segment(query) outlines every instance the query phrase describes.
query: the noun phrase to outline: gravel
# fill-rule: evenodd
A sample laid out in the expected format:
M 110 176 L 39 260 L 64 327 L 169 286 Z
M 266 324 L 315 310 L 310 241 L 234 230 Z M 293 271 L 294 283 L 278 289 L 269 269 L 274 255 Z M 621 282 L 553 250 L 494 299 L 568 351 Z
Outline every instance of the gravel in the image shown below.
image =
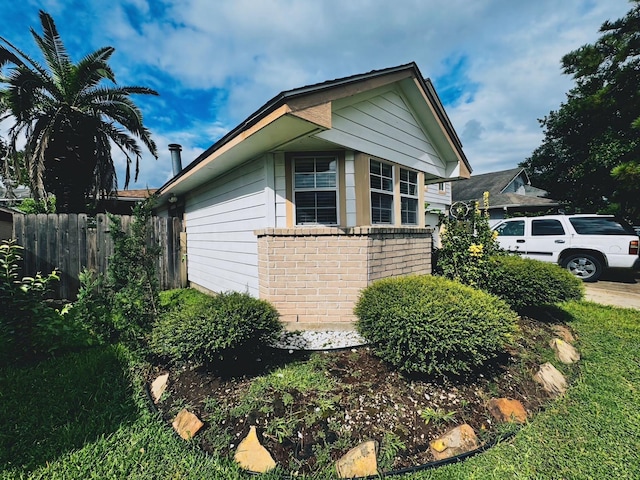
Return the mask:
M 281 335 L 280 339 L 273 344 L 274 347 L 283 349 L 296 350 L 327 350 L 347 348 L 366 345 L 366 340 L 354 331 L 337 331 L 328 330 L 324 331 L 286 331 Z

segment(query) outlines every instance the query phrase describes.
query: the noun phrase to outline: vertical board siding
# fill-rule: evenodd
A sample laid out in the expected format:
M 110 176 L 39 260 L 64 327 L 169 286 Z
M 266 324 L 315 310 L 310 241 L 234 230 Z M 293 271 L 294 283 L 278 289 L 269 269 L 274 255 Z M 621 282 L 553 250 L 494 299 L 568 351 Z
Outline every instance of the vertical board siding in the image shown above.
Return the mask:
M 197 191 L 186 201 L 185 216 L 187 235 L 188 271 L 189 281 L 212 291 L 220 292 L 229 290 L 247 292 L 256 297 L 258 296 L 258 263 L 257 238 L 253 231 L 267 227 L 265 167 L 266 157 L 252 161 L 218 178 Z
M 60 272 L 60 280 L 53 294 L 56 298 L 74 299 L 80 286 L 79 275 L 85 268 L 101 273 L 107 273 L 109 258 L 114 253 L 114 242 L 109 234 L 110 222 L 106 214 L 99 214 L 95 218 L 82 214 L 40 214 L 36 215 L 15 215 L 14 220 L 14 237 L 19 245 L 23 247 L 23 262 L 21 275 L 26 276 L 35 276 L 38 272 L 46 274 L 57 268 Z M 162 252 L 156 262 L 156 268 L 161 289 L 177 288 L 181 286 L 180 265 L 180 233 L 182 229 L 182 222 L 176 218 L 152 217 L 151 222 L 151 233 L 148 239 L 149 244 L 160 244 Z M 123 231 L 130 232 L 132 217 L 118 215 Z

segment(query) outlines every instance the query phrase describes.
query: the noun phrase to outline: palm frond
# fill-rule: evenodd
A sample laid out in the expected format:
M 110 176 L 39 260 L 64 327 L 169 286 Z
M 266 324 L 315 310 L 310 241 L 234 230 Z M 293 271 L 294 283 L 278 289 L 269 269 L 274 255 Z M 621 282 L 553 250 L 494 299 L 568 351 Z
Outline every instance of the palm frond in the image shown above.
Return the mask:
M 114 73 L 107 62 L 115 50 L 114 47 L 104 47 L 82 58 L 76 65 L 74 75 L 76 83 L 75 89 L 77 93 L 84 92 L 97 86 L 103 79 L 107 79 L 114 83 L 116 82 Z
M 39 14 L 44 36 L 41 36 L 31 28 L 31 32 L 46 61 L 46 62 L 54 76 L 60 78 L 60 84 L 64 85 L 70 73 L 72 62 L 58 32 L 52 17 L 44 11 L 40 10 Z

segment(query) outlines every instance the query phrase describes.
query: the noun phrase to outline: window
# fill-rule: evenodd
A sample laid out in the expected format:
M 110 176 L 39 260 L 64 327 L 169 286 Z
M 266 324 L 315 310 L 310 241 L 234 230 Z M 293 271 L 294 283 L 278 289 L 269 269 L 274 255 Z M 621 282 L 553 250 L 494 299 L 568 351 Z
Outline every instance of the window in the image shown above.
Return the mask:
M 294 196 L 296 220 L 296 224 L 301 225 L 310 224 L 337 225 L 337 158 L 333 156 L 312 156 L 308 157 L 297 157 L 293 159 L 294 177 Z
M 438 192 L 441 193 L 446 193 L 446 184 L 443 182 L 439 182 L 438 185 Z
M 400 168 L 400 184 L 401 206 L 401 223 L 415 225 L 418 223 L 418 190 L 417 186 L 418 180 L 417 172 Z
M 632 227 L 625 222 L 613 217 L 571 217 L 569 220 L 578 234 L 583 235 L 636 235 L 636 234 Z
M 371 217 L 372 224 L 393 223 L 393 169 L 392 165 L 370 159 L 370 178 L 371 200 Z
M 532 236 L 544 236 L 563 235 L 565 234 L 564 229 L 560 221 L 551 219 L 543 219 L 539 220 L 532 220 Z
M 501 224 L 495 229 L 498 232 L 499 236 L 524 236 L 525 224 L 526 223 L 522 220 L 513 221 L 509 221 Z

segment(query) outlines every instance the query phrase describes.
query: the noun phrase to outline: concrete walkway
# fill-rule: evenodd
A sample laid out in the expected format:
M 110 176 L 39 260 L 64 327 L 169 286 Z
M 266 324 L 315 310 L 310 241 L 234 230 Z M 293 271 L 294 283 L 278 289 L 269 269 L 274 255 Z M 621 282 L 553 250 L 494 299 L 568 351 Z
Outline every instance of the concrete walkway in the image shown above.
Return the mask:
M 616 271 L 609 271 L 604 274 L 601 279 L 594 283 L 585 283 L 585 299 L 591 301 L 602 304 L 627 308 L 632 308 L 640 310 L 640 272 Z

